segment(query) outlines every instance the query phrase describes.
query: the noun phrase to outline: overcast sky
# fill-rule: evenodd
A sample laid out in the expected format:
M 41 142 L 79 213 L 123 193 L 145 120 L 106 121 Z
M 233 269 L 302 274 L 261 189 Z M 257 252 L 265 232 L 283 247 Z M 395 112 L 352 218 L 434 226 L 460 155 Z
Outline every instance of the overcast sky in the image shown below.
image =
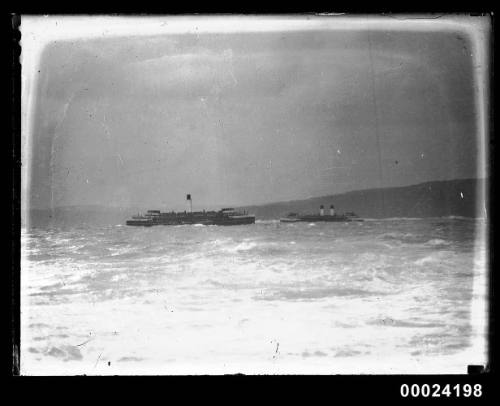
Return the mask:
M 192 193 L 195 208 L 223 205 L 244 205 L 312 197 L 371 187 L 408 185 L 426 181 L 485 176 L 477 171 L 478 150 L 471 48 L 467 36 L 449 32 L 319 31 L 168 35 L 63 41 L 54 41 L 45 48 L 36 74 L 38 90 L 34 113 L 30 199 L 32 207 L 75 205 L 133 206 L 167 209 L 184 207 L 186 193 Z

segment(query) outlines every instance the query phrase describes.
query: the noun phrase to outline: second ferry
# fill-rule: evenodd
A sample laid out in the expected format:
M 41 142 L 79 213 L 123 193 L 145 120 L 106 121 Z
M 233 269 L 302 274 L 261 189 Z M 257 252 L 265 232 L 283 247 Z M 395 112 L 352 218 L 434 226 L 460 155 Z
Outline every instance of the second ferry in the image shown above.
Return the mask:
M 341 214 L 336 213 L 335 210 L 334 205 L 330 205 L 330 213 L 325 215 L 324 210 L 324 206 L 321 204 L 319 214 L 307 214 L 289 213 L 287 216 L 280 219 L 280 222 L 286 223 L 301 222 L 342 222 L 361 221 L 365 221 L 362 219 L 353 212 L 348 212 Z

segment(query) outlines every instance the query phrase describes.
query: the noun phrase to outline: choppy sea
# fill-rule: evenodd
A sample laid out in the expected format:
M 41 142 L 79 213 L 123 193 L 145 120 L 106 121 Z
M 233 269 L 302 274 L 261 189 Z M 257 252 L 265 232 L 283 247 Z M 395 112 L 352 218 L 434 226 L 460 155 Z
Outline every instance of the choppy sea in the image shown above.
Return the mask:
M 361 223 L 281 223 L 274 221 L 258 221 L 255 225 L 226 227 L 212 226 L 161 226 L 146 228 L 117 225 L 22 230 L 21 291 L 21 374 L 163 374 L 252 373 L 256 374 L 465 373 L 468 364 L 484 364 L 486 360 L 487 248 L 485 220 L 456 218 L 367 220 Z

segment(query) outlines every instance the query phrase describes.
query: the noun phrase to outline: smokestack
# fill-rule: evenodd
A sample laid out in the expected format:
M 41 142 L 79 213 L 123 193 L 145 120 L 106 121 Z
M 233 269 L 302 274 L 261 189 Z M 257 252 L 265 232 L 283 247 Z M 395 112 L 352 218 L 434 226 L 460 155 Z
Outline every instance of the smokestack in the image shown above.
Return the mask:
M 320 216 L 323 216 L 324 214 L 324 207 L 322 204 L 320 207 Z
M 335 211 L 333 203 L 330 207 L 330 215 L 333 216 L 335 215 Z

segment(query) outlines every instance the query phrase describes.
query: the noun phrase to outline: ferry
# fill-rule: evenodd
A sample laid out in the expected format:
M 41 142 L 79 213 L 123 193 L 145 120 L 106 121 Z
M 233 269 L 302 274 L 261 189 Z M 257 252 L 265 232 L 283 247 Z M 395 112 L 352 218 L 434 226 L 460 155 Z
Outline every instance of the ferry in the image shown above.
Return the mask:
M 320 210 L 318 214 L 307 214 L 289 213 L 286 217 L 280 218 L 280 222 L 286 223 L 303 222 L 342 222 L 361 221 L 365 221 L 353 212 L 347 212 L 343 214 L 339 214 L 335 212 L 333 203 L 330 207 L 330 214 L 325 214 L 323 205 L 320 206 Z
M 157 225 L 182 225 L 191 224 L 214 225 L 225 225 L 223 226 L 255 224 L 255 215 L 249 214 L 245 211 L 238 211 L 233 208 L 224 208 L 218 211 L 192 211 L 177 212 L 173 211 L 169 212 L 162 212 L 159 210 L 149 210 L 143 215 L 132 216 L 132 218 L 126 221 L 126 225 L 131 226 L 145 226 L 147 227 Z M 191 195 L 187 195 L 187 199 L 191 201 Z

